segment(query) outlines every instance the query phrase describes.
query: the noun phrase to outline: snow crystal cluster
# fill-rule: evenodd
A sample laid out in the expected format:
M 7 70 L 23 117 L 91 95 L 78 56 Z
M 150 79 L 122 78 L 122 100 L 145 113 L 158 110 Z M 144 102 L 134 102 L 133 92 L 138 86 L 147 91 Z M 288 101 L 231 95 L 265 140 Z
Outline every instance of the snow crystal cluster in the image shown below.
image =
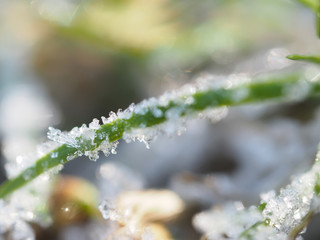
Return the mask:
M 273 191 L 261 195 L 261 203 L 267 204 L 261 213 L 256 207 L 252 207 L 245 209 L 240 203 L 230 204 L 225 204 L 222 208 L 218 208 L 205 212 L 196 215 L 193 222 L 194 226 L 200 231 L 209 239 L 237 239 L 242 237 L 246 239 L 244 235 L 245 231 L 252 234 L 257 239 L 285 239 L 291 234 L 295 227 L 299 226 L 307 215 L 311 212 L 319 212 L 320 202 L 318 196 L 315 195 L 315 187 L 320 169 L 319 152 L 313 168 L 300 176 L 294 178 L 291 184 L 280 190 L 279 196 Z
M 315 196 L 314 187 L 315 189 L 316 182 L 320 169 L 319 159 L 317 158 L 316 162 L 312 169 L 306 173 L 300 176 L 295 178 L 290 185 L 285 188 L 280 190 L 280 194 L 276 197 L 274 192 L 269 192 L 268 194 L 262 195 L 262 201 L 266 203 L 266 207 L 263 212 L 264 217 L 270 219 L 270 224 L 282 232 L 289 234 L 294 227 L 298 226 L 310 210 L 318 210 L 319 206 L 319 201 L 317 201 L 317 196 Z
M 15 206 L 15 204 L 10 203 L 6 203 L 2 200 L 0 200 L 0 236 L 8 236 L 8 239 L 21 240 L 33 240 L 35 239 L 35 235 L 30 225 L 25 221 L 23 217 L 24 213 L 23 209 L 20 209 Z M 3 238 L 1 237 L 0 237 L 1 240 Z
M 84 155 L 89 157 L 90 160 L 96 161 L 99 157 L 99 151 L 102 151 L 107 157 L 111 153 L 116 154 L 115 150 L 118 144 L 117 140 L 116 142 L 109 143 L 107 136 L 97 136 L 96 130 L 100 129 L 101 127 L 98 119 L 94 119 L 88 126 L 84 124 L 80 127 L 75 127 L 69 132 L 63 132 L 50 126 L 47 135 L 49 139 L 60 144 L 65 144 L 70 147 L 78 149 L 78 150 L 74 155 L 68 156 L 68 160 L 71 160 L 76 157 Z M 102 138 L 105 137 L 105 138 L 99 146 L 94 140 L 98 137 Z M 112 113 L 108 120 L 113 119 Z
M 120 210 L 116 205 L 116 204 L 110 201 L 106 200 L 103 200 L 99 206 L 100 213 L 101 212 L 104 219 L 119 222 L 125 222 L 126 220 L 125 218 L 127 214 L 120 211 Z
M 18 87 L 17 90 L 8 90 L 2 100 L 0 108 L 0 129 L 2 140 L 2 144 L 1 148 L 5 162 L 5 168 L 7 176 L 10 179 L 15 177 L 30 167 L 35 164 L 36 160 L 46 155 L 60 145 L 52 141 L 45 143 L 37 147 L 37 143 L 45 127 L 49 124 L 53 124 L 57 120 L 55 116 L 59 115 L 54 108 L 49 100 L 44 97 L 40 89 L 31 86 Z M 48 226 L 51 222 L 48 212 L 48 206 L 47 202 L 51 189 L 53 171 L 57 171 L 61 169 L 61 165 L 56 168 L 41 175 L 29 184 L 15 192 L 11 196 L 5 200 L 0 199 L 0 239 L 27 240 L 32 240 L 36 238 L 32 228 L 29 223 L 37 223 L 42 226 Z M 26 171 L 23 176 L 27 180 L 31 178 L 34 172 L 30 171 Z M 22 122 L 20 116 L 24 116 Z
M 147 121 L 136 128 L 124 131 L 123 138 L 126 142 L 137 141 L 144 142 L 148 149 L 151 143 L 158 135 L 163 134 L 170 136 L 175 134 L 180 135 L 186 130 L 185 124 L 188 119 L 189 112 L 186 112 L 186 106 L 193 104 L 195 100 L 192 95 L 199 91 L 205 91 L 210 89 L 223 88 L 227 89 L 245 82 L 249 82 L 248 76 L 241 74 L 238 75 L 232 75 L 227 78 L 220 76 L 201 78 L 194 84 L 185 85 L 180 90 L 167 92 L 158 98 L 151 98 L 136 105 L 133 103 L 126 110 L 119 109 L 117 113 L 110 112 L 108 118 L 104 117 L 101 118 L 103 124 L 113 124 L 112 130 L 114 133 L 118 131 L 117 124 L 114 124 L 117 120 L 130 120 L 133 115 L 144 115 L 151 113 L 154 118 L 163 120 L 161 124 L 157 124 L 151 127 L 147 127 Z M 94 119 L 88 126 L 84 124 L 80 127 L 75 127 L 69 132 L 64 132 L 49 126 L 48 138 L 51 140 L 60 144 L 65 144 L 70 147 L 77 148 L 78 150 L 75 155 L 69 156 L 68 161 L 78 156 L 84 155 L 88 156 L 91 160 L 97 160 L 99 151 L 103 151 L 107 157 L 110 153 L 115 154 L 118 142 L 109 142 L 108 135 L 98 131 L 101 127 L 98 119 Z M 219 121 L 227 115 L 228 110 L 225 106 L 218 108 L 212 108 L 206 109 L 197 115 L 200 118 L 208 118 L 215 122 Z M 239 101 L 247 96 L 247 92 L 241 92 L 235 98 Z M 95 141 L 96 138 L 105 139 L 101 144 L 97 144 Z M 171 108 L 170 104 L 176 105 Z M 193 119 L 196 115 L 193 112 Z
M 44 173 L 35 179 L 28 185 L 13 193 L 6 201 L 0 199 L 0 236 L 9 236 L 9 239 L 20 240 L 31 240 L 36 239 L 32 228 L 28 223 L 30 222 L 37 223 L 42 226 L 47 226 L 51 223 L 51 219 L 48 213 L 48 198 L 50 194 L 52 182 L 52 178 L 57 172 L 61 170 L 62 165 L 58 165 L 58 166 Z M 33 165 L 38 158 L 43 156 L 57 147 L 56 143 L 49 142 L 38 146 L 36 154 L 18 155 L 15 157 L 9 157 L 14 155 L 11 148 L 7 146 L 5 153 L 6 159 L 5 169 L 9 178 L 15 177 L 30 166 Z M 27 181 L 32 176 L 33 172 L 31 170 L 24 172 L 23 176 Z
M 229 203 L 211 210 L 198 214 L 194 217 L 193 221 L 193 225 L 200 231 L 204 233 L 207 238 L 211 240 L 218 239 L 237 239 L 244 230 L 250 227 L 257 222 L 262 221 L 263 217 L 256 207 L 252 207 L 248 209 L 245 209 L 241 202 L 237 202 L 235 203 Z
M 49 131 L 47 135 L 49 139 L 53 141 L 61 144 L 65 144 L 71 147 L 78 148 L 79 148 L 89 140 L 92 145 L 94 144 L 94 140 L 96 135 L 94 130 L 96 130 L 100 128 L 99 121 L 95 118 L 92 123 L 90 123 L 88 128 L 84 123 L 79 129 L 79 127 L 75 127 L 69 132 L 62 132 L 61 130 L 53 128 L 54 127 L 49 127 Z
M 226 116 L 228 112 L 227 107 L 213 108 L 206 109 L 197 114 L 187 108 L 196 102 L 193 94 L 199 91 L 207 91 L 212 89 L 221 88 L 228 89 L 250 81 L 247 75 L 240 74 L 236 75 L 234 74 L 228 77 L 206 77 L 200 78 L 196 84 L 183 86 L 180 90 L 168 92 L 158 98 L 153 98 L 144 101 L 136 105 L 132 104 L 122 112 L 121 108 L 117 113 L 111 112 L 108 118 L 102 117 L 102 126 L 98 119 L 94 119 L 88 126 L 84 124 L 80 127 L 75 127 L 69 132 L 64 132 L 49 126 L 48 138 L 53 142 L 44 143 L 38 150 L 37 156 L 24 158 L 20 156 L 16 158 L 16 165 L 21 167 L 15 170 L 15 167 L 8 167 L 11 176 L 14 176 L 34 163 L 37 158 L 42 157 L 50 153 L 52 158 L 59 158 L 59 152 L 54 149 L 62 145 L 76 149 L 75 153 L 67 157 L 67 161 L 82 155 L 88 156 L 92 160 L 98 160 L 100 150 L 107 156 L 111 153 L 116 155 L 116 149 L 119 141 L 110 142 L 108 134 L 104 131 L 103 127 L 109 126 L 112 134 L 120 132 L 124 140 L 128 142 L 137 140 L 146 144 L 148 149 L 151 141 L 161 134 L 165 134 L 169 136 L 178 135 L 182 134 L 185 130 L 186 121 L 191 117 L 208 118 L 214 122 L 218 121 Z M 226 234 L 231 237 L 237 236 L 245 229 L 249 227 L 255 222 L 268 217 L 271 223 L 275 225 L 279 232 L 287 233 L 286 225 L 293 226 L 304 216 L 311 201 L 308 197 L 310 194 L 309 192 L 301 194 L 308 199 L 299 198 L 300 195 L 293 195 L 291 190 L 289 195 L 284 189 L 279 196 L 282 202 L 275 200 L 268 202 L 267 206 L 262 215 L 256 208 L 251 208 L 246 210 L 238 204 L 235 208 L 229 206 L 226 208 L 229 213 L 225 220 L 225 225 L 221 226 L 216 230 L 207 228 L 203 225 L 207 218 L 216 214 L 221 215 L 222 211 L 218 212 L 215 210 L 207 214 L 198 215 L 194 220 L 195 226 L 203 232 L 206 232 L 210 239 Z M 99 209 L 104 212 L 104 217 L 118 222 L 124 221 L 126 213 L 117 212 L 117 207 L 108 202 L 103 202 Z M 131 129 L 131 126 L 124 129 L 118 129 L 118 122 L 128 123 L 138 115 L 145 117 L 146 121 Z M 284 214 L 280 216 L 273 214 L 275 206 L 282 209 L 282 204 L 291 205 L 298 200 L 305 204 L 305 208 L 293 207 L 288 210 L 288 212 L 278 211 L 277 214 Z M 234 101 L 239 102 L 246 98 L 249 93 L 249 89 L 241 88 L 241 91 L 235 91 Z M 35 181 L 38 186 L 48 186 L 49 174 L 45 174 Z M 147 116 L 151 116 L 160 123 L 148 128 Z M 230 225 L 229 220 L 235 216 L 242 221 Z M 297 221 L 291 222 L 284 219 L 292 213 L 292 209 L 294 210 L 292 217 Z M 33 172 L 25 172 L 25 179 L 28 180 Z M 59 170 L 62 165 L 59 165 L 54 171 Z M 15 194 L 25 194 L 24 190 Z M 298 193 L 302 191 L 295 186 Z M 227 228 L 228 222 L 232 229 Z M 46 180 L 41 183 L 38 182 L 41 180 Z M 33 203 L 39 203 L 40 199 Z M 31 209 L 24 206 L 23 209 Z M 243 217 L 246 215 L 250 216 L 247 218 Z M 283 198 L 281 194 L 286 194 Z M 224 224 L 221 220 L 219 224 Z M 42 167 L 46 169 L 47 165 Z M 14 199 L 21 199 L 17 197 Z
M 99 158 L 99 151 L 101 151 L 107 156 L 111 153 L 115 155 L 118 142 L 109 142 L 110 130 L 112 135 L 121 137 L 128 143 L 134 141 L 139 141 L 144 143 L 150 149 L 150 143 L 160 135 L 174 136 L 175 134 L 180 135 L 186 131 L 186 122 L 191 118 L 208 118 L 213 122 L 217 122 L 226 116 L 228 112 L 228 108 L 224 106 L 220 107 L 209 107 L 197 113 L 192 109 L 192 105 L 196 104 L 194 96 L 195 93 L 209 91 L 215 89 L 225 89 L 236 88 L 233 95 L 233 100 L 235 103 L 240 102 L 247 98 L 250 93 L 250 89 L 244 86 L 252 81 L 247 74 L 241 73 L 227 76 L 203 76 L 197 79 L 196 84 L 187 84 L 178 90 L 167 92 L 158 98 L 151 98 L 136 105 L 132 103 L 126 110 L 119 109 L 117 113 L 111 111 L 108 118 L 104 117 L 101 118 L 103 125 L 109 125 L 108 133 L 102 129 L 98 119 L 94 119 L 88 126 L 84 124 L 80 127 L 75 127 L 69 132 L 63 132 L 50 126 L 48 134 L 49 139 L 60 144 L 65 144 L 70 147 L 78 149 L 75 153 L 67 157 L 68 160 L 84 155 L 95 161 Z M 298 84 L 288 84 L 285 94 L 292 95 L 296 98 L 303 96 L 309 92 L 309 85 L 304 81 L 299 81 Z M 135 123 L 135 116 L 139 116 L 139 125 Z M 299 94 L 295 93 L 297 89 L 304 89 Z M 119 122 L 125 125 L 120 127 Z M 154 120 L 149 122 L 150 117 Z M 242 85 L 240 88 L 235 87 Z
M 195 103 L 195 100 L 193 96 L 196 92 L 205 91 L 222 88 L 227 89 L 246 83 L 250 83 L 250 78 L 245 74 L 233 74 L 229 76 L 211 76 L 213 75 L 198 78 L 195 84 L 190 84 L 184 85 L 180 90 L 167 92 L 158 98 L 153 98 L 146 100 L 135 106 L 131 106 L 131 111 L 136 114 L 146 114 L 149 110 L 155 118 L 165 118 L 165 122 L 152 127 L 146 127 L 143 125 L 136 129 L 133 129 L 124 133 L 123 138 L 126 142 L 136 141 L 137 140 L 144 143 L 148 149 L 152 141 L 159 135 L 165 134 L 170 137 L 176 134 L 179 135 L 186 131 L 186 122 L 190 119 L 190 115 L 194 118 L 208 118 L 214 123 L 219 121 L 227 115 L 228 111 L 227 107 L 208 108 L 198 113 L 190 112 L 186 111 L 186 107 Z M 234 101 L 238 102 L 247 97 L 249 93 L 248 89 L 244 89 L 237 91 L 234 97 Z M 177 106 L 164 111 L 162 109 L 167 107 L 172 103 Z

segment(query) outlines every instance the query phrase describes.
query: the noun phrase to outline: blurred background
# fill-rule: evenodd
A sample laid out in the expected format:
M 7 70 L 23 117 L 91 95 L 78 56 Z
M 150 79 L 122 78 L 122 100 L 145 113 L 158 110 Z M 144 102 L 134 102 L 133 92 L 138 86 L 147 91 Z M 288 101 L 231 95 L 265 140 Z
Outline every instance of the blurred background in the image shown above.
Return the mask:
M 306 69 L 306 76 L 312 78 L 320 71 L 317 66 L 291 62 L 284 57 L 292 53 L 315 54 L 319 49 L 319 43 L 316 36 L 315 17 L 312 11 L 294 0 L 205 0 L 199 1 L 180 0 L 0 0 L 0 112 L 1 180 L 7 179 L 5 171 L 13 171 L 9 161 L 17 162 L 17 157 L 36 151 L 36 145 L 45 141 L 48 125 L 67 130 L 100 117 L 150 97 L 158 96 L 165 91 L 175 89 L 196 79 L 223 75 L 227 78 L 244 74 L 259 74 L 297 69 Z M 140 143 L 119 143 L 118 154 L 106 158 L 102 156 L 96 163 L 83 158 L 72 161 L 66 165 L 62 172 L 92 183 L 99 193 L 100 199 L 111 198 L 122 192 L 135 189 L 169 189 L 177 194 L 187 206 L 185 211 L 176 222 L 166 225 L 170 233 L 177 239 L 198 239 L 200 235 L 190 226 L 193 214 L 214 205 L 232 200 L 243 201 L 246 206 L 259 203 L 259 193 L 278 188 L 290 182 L 290 176 L 307 170 L 313 162 L 319 141 L 320 121 L 319 100 L 309 100 L 296 103 L 270 103 L 228 109 L 228 115 L 220 122 L 213 125 L 207 120 L 195 120 L 188 123 L 186 132 L 182 136 L 160 137 L 152 144 L 150 150 Z M 62 230 L 52 230 L 44 239 L 80 239 L 82 229 L 73 225 Z M 319 235 L 311 225 L 305 239 L 316 239 Z

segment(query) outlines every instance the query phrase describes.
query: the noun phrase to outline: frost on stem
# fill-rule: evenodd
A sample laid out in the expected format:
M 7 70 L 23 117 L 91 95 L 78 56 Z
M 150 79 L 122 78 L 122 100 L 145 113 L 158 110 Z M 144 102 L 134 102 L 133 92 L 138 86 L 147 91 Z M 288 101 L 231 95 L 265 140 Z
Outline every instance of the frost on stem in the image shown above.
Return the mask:
M 234 74 L 229 76 L 207 76 L 198 79 L 195 84 L 188 84 L 184 86 L 179 90 L 167 92 L 158 98 L 151 98 L 136 105 L 132 104 L 128 109 L 124 111 L 126 114 L 126 119 L 130 119 L 132 115 L 149 115 L 157 121 L 160 122 L 150 127 L 148 126 L 148 122 L 143 122 L 136 128 L 130 129 L 123 133 L 123 139 L 128 143 L 137 140 L 144 143 L 148 149 L 150 147 L 150 143 L 157 138 L 157 136 L 164 134 L 170 137 L 176 134 L 181 135 L 186 129 L 186 122 L 192 118 L 207 118 L 214 122 L 216 122 L 224 118 L 228 114 L 228 109 L 226 106 L 218 107 L 206 106 L 209 107 L 198 112 L 194 110 L 194 105 L 197 104 L 196 100 L 194 96 L 197 92 L 206 91 L 217 89 L 228 89 L 250 81 L 247 75 L 242 74 L 236 75 Z M 234 101 L 240 101 L 248 96 L 249 90 L 247 89 L 243 89 L 240 91 L 236 91 L 234 95 Z M 124 118 L 117 114 L 112 113 L 111 116 L 112 120 Z M 104 120 L 105 124 L 112 122 Z
M 128 142 L 137 140 L 144 142 L 148 147 L 150 142 L 160 134 L 164 133 L 170 136 L 174 134 L 182 134 L 185 130 L 185 122 L 191 118 L 201 117 L 206 116 L 213 117 L 213 121 L 218 121 L 226 115 L 228 106 L 280 98 L 286 98 L 284 88 L 296 85 L 298 80 L 301 79 L 301 74 L 294 73 L 276 77 L 275 78 L 269 77 L 269 81 L 255 81 L 254 84 L 246 74 L 235 74 L 228 76 L 210 76 L 200 78 L 195 84 L 183 86 L 180 90 L 168 92 L 157 98 L 153 98 L 144 101 L 136 105 L 132 104 L 125 111 L 119 110 L 117 113 L 111 112 L 108 118 L 102 117 L 103 125 L 100 125 L 99 120 L 95 119 L 88 126 L 84 124 L 80 127 L 75 127 L 69 132 L 63 132 L 50 126 L 48 134 L 48 138 L 60 146 L 51 152 L 52 156 L 48 154 L 39 159 L 35 164 L 31 166 L 15 178 L 7 182 L 0 187 L 0 197 L 4 197 L 27 183 L 47 170 L 64 163 L 79 156 L 86 155 L 92 160 L 98 160 L 100 150 L 107 155 L 111 153 L 115 154 L 119 139 L 123 138 Z M 307 92 L 308 96 L 320 92 L 317 82 L 309 82 L 306 84 L 312 84 L 311 90 Z
M 2 200 L 0 200 L 0 238 L 1 240 L 3 236 L 7 236 L 8 239 L 21 240 L 35 240 L 35 235 L 32 228 L 24 219 L 25 219 L 24 215 L 25 215 L 23 210 L 18 208 L 17 207 L 14 203 L 7 203 Z
M 299 176 L 295 177 L 289 185 L 281 189 L 278 195 L 273 191 L 261 195 L 261 204 L 259 208 L 253 207 L 246 209 L 242 207 L 236 207 L 228 204 L 219 209 L 215 209 L 201 213 L 195 216 L 193 223 L 196 228 L 203 233 L 209 239 L 252 239 L 253 236 L 256 239 L 286 239 L 291 236 L 301 234 L 302 231 L 294 232 L 301 227 L 301 230 L 305 229 L 304 223 L 305 219 L 312 213 L 320 212 L 320 202 L 318 188 L 319 190 L 320 155 L 319 151 L 315 162 L 311 170 Z M 300 235 L 299 239 L 302 239 Z
M 128 143 L 137 140 L 144 143 L 148 149 L 152 141 L 159 135 L 165 134 L 169 136 L 180 135 L 186 130 L 186 122 L 191 118 L 208 118 L 215 122 L 219 121 L 227 115 L 228 111 L 227 106 L 254 101 L 262 101 L 265 99 L 269 99 L 281 97 L 293 98 L 298 100 L 312 93 L 313 89 L 310 82 L 301 79 L 301 75 L 295 74 L 285 77 L 283 82 L 279 79 L 280 83 L 275 79 L 269 83 L 261 80 L 253 83 L 247 74 L 233 74 L 229 76 L 207 76 L 199 78 L 195 84 L 189 84 L 184 86 L 178 90 L 167 92 L 157 98 L 151 98 L 136 105 L 132 104 L 125 110 L 120 109 L 116 112 L 110 112 L 108 118 L 104 117 L 101 118 L 103 124 L 101 126 L 98 119 L 94 119 L 88 126 L 84 124 L 80 127 L 75 127 L 69 132 L 63 132 L 50 126 L 48 134 L 49 139 L 67 147 L 73 150 L 65 157 L 67 161 L 83 155 L 87 156 L 92 160 L 98 160 L 100 150 L 107 156 L 111 153 L 116 155 L 116 149 L 118 144 L 117 140 L 122 138 Z M 303 94 L 297 94 L 297 89 L 303 89 Z
M 49 126 L 49 131 L 47 135 L 49 139 L 60 144 L 65 144 L 69 147 L 77 149 L 76 153 L 67 157 L 67 160 L 71 160 L 76 157 L 84 155 L 89 157 L 90 160 L 96 161 L 99 157 L 99 151 L 102 151 L 107 157 L 111 153 L 116 154 L 115 150 L 118 144 L 119 143 L 116 141 L 112 143 L 109 143 L 107 135 L 99 146 L 95 141 L 96 137 L 102 138 L 105 136 L 97 136 L 96 130 L 100 129 L 101 127 L 98 119 L 94 119 L 87 127 L 84 123 L 80 128 L 78 127 L 73 128 L 70 132 L 63 132 L 59 130 Z
M 262 213 L 266 219 L 269 219 L 270 225 L 275 227 L 280 232 L 282 232 L 288 235 L 297 227 L 298 227 L 305 218 L 310 212 L 319 212 L 320 203 L 319 199 L 319 195 L 316 191 L 318 183 L 320 168 L 320 161 L 319 163 L 320 152 L 318 152 L 315 163 L 311 169 L 306 173 L 293 179 L 292 183 L 285 188 L 281 189 L 278 196 L 274 197 L 275 193 L 270 191 L 267 195 L 262 195 L 262 202 L 267 203 Z
M 218 239 L 237 239 L 244 230 L 244 229 L 248 228 L 254 224 L 263 220 L 263 218 L 261 214 L 256 207 L 253 206 L 248 209 L 245 209 L 241 202 L 236 202 L 234 203 L 228 203 L 223 206 L 219 206 L 208 211 L 200 213 L 195 216 L 193 220 L 193 224 L 197 229 L 205 234 L 206 238 L 211 240 Z
M 183 86 L 181 89 L 175 91 L 167 92 L 158 98 L 151 98 L 136 105 L 133 103 L 125 110 L 120 109 L 116 112 L 110 112 L 108 118 L 104 117 L 101 118 L 103 126 L 110 126 L 111 130 L 107 133 L 103 131 L 99 131 L 101 127 L 98 119 L 94 119 L 87 127 L 84 123 L 81 127 L 75 127 L 69 132 L 64 132 L 49 126 L 48 138 L 60 144 L 64 144 L 71 148 L 77 149 L 76 153 L 68 157 L 68 161 L 78 156 L 86 155 L 92 160 L 98 159 L 98 152 L 102 150 L 107 157 L 110 153 L 115 154 L 118 142 L 109 141 L 110 134 L 121 134 L 123 139 L 127 142 L 138 141 L 145 143 L 146 147 L 150 148 L 150 142 L 155 139 L 158 135 L 163 134 L 170 136 L 176 134 L 181 135 L 185 130 L 185 122 L 190 118 L 199 117 L 201 118 L 206 117 L 215 122 L 226 116 L 227 112 L 227 107 L 221 107 L 204 109 L 197 115 L 194 106 L 196 100 L 193 95 L 200 91 L 205 91 L 222 88 L 228 89 L 250 81 L 248 77 L 242 74 L 227 76 L 212 76 L 200 78 L 196 83 Z M 234 101 L 240 101 L 247 97 L 249 90 L 243 89 L 234 94 Z M 120 122 L 125 125 L 124 129 L 116 122 Z M 98 144 L 97 139 L 103 140 Z
M 39 152 L 38 160 L 32 164 L 24 167 L 14 174 L 20 174 L 0 187 L 0 197 L 4 197 L 24 185 L 44 172 L 55 167 L 68 161 L 83 155 L 87 156 L 92 160 L 98 160 L 100 150 L 107 156 L 111 153 L 116 155 L 116 149 L 118 144 L 117 140 L 122 138 L 128 142 L 137 140 L 143 142 L 149 147 L 149 143 L 153 140 L 160 134 L 166 134 L 170 136 L 174 134 L 180 135 L 186 130 L 185 122 L 191 118 L 202 117 L 210 117 L 214 122 L 219 120 L 225 116 L 227 112 L 227 106 L 232 104 L 234 100 L 232 97 L 238 94 L 236 101 L 244 101 L 250 94 L 250 87 L 246 85 L 241 85 L 244 81 L 248 84 L 249 78 L 245 77 L 240 74 L 222 77 L 212 76 L 200 78 L 195 84 L 183 86 L 181 89 L 175 91 L 167 92 L 158 98 L 153 98 L 143 101 L 137 105 L 133 104 L 123 111 L 120 109 L 117 113 L 111 112 L 108 118 L 102 117 L 102 126 L 98 119 L 94 119 L 88 126 L 84 124 L 80 127 L 73 128 L 70 132 L 66 132 L 50 127 L 47 136 L 52 141 L 45 144 L 45 150 Z M 296 74 L 295 77 L 288 77 L 287 81 L 296 81 Z M 235 86 L 235 90 L 231 89 Z

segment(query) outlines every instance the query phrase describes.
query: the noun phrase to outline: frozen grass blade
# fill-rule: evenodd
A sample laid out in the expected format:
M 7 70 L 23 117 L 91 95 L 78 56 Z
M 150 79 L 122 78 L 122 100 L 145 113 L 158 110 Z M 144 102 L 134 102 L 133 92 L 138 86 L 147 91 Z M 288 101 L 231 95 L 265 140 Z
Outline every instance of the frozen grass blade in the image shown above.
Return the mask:
M 316 31 L 317 30 L 318 37 L 320 38 L 320 1 L 318 0 L 298 0 L 299 2 L 312 9 L 313 9 L 316 14 L 317 27 Z
M 320 5 L 318 0 L 297 0 L 306 6 L 309 7 L 315 11 L 318 12 L 318 9 L 319 5 Z
M 315 162 L 311 169 L 303 174 L 294 177 L 289 185 L 281 189 L 277 195 L 274 190 L 261 195 L 261 203 L 259 207 L 251 206 L 246 208 L 239 202 L 231 204 L 227 203 L 221 206 L 200 213 L 195 216 L 193 220 L 194 225 L 208 240 L 221 239 L 231 239 L 248 240 L 259 239 L 280 240 L 284 239 L 293 240 L 300 236 L 303 231 L 307 226 L 314 215 L 319 213 L 320 207 L 320 144 Z
M 4 198 L 46 171 L 63 164 L 78 156 L 86 155 L 95 159 L 98 157 L 98 149 L 108 153 L 113 151 L 114 146 L 110 145 L 114 143 L 136 129 L 147 129 L 158 126 L 169 121 L 175 121 L 181 118 L 189 116 L 193 117 L 197 114 L 209 108 L 216 108 L 226 106 L 234 106 L 247 103 L 252 103 L 275 99 L 292 100 L 300 100 L 307 97 L 311 97 L 320 94 L 320 83 L 316 81 L 306 81 L 302 79 L 300 74 L 288 74 L 269 78 L 263 81 L 256 81 L 227 87 L 223 86 L 217 87 L 217 85 L 197 88 L 194 88 L 187 93 L 174 94 L 169 97 L 164 98 L 152 99 L 143 102 L 134 107 L 131 106 L 123 112 L 118 112 L 118 116 L 113 112 L 108 119 L 103 118 L 104 124 L 100 126 L 97 120 L 90 124 L 89 128 L 85 127 L 77 128 L 69 133 L 63 133 L 59 130 L 51 129 L 51 139 L 60 143 L 61 145 L 41 158 L 32 166 L 26 169 L 16 177 L 7 181 L 0 186 L 0 198 Z M 179 118 L 173 118 L 172 115 L 176 115 Z M 70 140 L 70 135 L 75 135 L 73 136 Z
M 314 56 L 300 55 L 295 54 L 287 56 L 288 59 L 293 60 L 299 60 L 313 63 L 320 64 L 320 56 Z
M 318 1 L 318 5 L 316 13 L 317 23 L 317 32 L 319 39 L 320 37 L 320 1 Z
M 264 232 L 264 228 L 259 228 L 259 226 L 271 227 L 276 229 L 275 235 L 282 233 L 286 234 L 289 240 L 293 240 L 297 238 L 308 225 L 314 215 L 319 212 L 320 202 L 320 177 L 319 173 L 320 167 L 320 144 L 315 162 L 311 170 L 293 180 L 291 184 L 280 190 L 280 194 L 276 198 L 276 200 L 270 199 L 267 203 L 263 203 L 264 206 L 262 212 L 266 220 L 258 222 L 243 232 L 240 236 L 241 239 L 255 239 L 253 237 L 260 231 Z M 264 212 L 267 207 L 270 208 L 265 212 Z M 268 217 L 269 215 L 272 220 L 271 221 Z M 271 204 L 271 207 L 267 206 Z M 281 214 L 282 210 L 284 214 Z

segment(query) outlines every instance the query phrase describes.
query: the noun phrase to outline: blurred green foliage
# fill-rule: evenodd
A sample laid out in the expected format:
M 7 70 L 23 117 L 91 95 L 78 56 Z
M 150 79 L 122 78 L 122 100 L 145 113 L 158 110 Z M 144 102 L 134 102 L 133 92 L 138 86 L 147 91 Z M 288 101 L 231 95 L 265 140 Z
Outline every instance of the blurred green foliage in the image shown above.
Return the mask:
M 177 82 L 184 83 L 203 71 L 216 68 L 219 72 L 228 71 L 233 68 L 239 59 L 262 48 L 270 47 L 276 43 L 292 39 L 292 32 L 288 26 L 286 19 L 292 12 L 288 11 L 288 7 L 294 9 L 295 5 L 276 0 L 263 0 L 259 1 L 245 0 L 218 0 L 214 1 L 204 0 L 200 2 L 187 0 L 87 0 L 80 2 L 72 13 L 72 18 L 66 25 L 64 21 L 47 21 L 47 37 L 38 43 L 34 52 L 34 67 L 41 78 L 62 110 L 65 121 L 61 128 L 68 128 L 106 113 L 128 105 L 132 102 L 137 102 L 150 95 L 158 94 L 168 88 L 163 83 Z M 53 9 L 41 10 L 42 16 Z

